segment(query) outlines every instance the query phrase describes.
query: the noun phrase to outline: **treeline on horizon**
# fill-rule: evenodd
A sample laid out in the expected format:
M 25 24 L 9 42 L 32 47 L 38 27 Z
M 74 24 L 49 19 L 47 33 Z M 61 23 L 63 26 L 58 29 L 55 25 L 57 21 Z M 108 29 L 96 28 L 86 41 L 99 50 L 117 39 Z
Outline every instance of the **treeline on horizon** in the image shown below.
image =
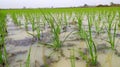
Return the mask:
M 81 7 L 120 7 L 120 4 L 118 4 L 111 2 L 110 5 L 105 5 L 101 4 L 92 6 L 85 4 L 83 4 L 85 5 Z

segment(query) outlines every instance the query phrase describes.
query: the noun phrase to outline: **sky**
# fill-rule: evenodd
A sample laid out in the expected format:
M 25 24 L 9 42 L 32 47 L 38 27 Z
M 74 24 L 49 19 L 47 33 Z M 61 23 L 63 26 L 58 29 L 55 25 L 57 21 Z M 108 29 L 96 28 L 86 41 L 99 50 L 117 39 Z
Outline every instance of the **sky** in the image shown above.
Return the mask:
M 119 3 L 120 5 L 120 0 L 0 0 L 0 8 L 24 8 L 22 7 L 31 8 L 38 8 L 53 7 L 70 7 L 81 6 L 85 4 L 91 5 L 106 4 L 110 4 L 110 2 L 117 3 Z

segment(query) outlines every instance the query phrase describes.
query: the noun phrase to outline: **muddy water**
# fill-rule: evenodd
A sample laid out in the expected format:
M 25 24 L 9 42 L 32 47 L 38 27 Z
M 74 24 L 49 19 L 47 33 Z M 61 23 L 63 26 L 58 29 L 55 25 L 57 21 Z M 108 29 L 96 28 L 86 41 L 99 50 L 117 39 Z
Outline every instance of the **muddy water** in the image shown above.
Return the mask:
M 6 46 L 8 54 L 8 58 L 9 66 L 12 67 L 25 67 L 26 61 L 28 55 L 29 49 L 31 46 L 30 63 L 31 67 L 45 67 L 45 64 L 49 65 L 49 67 L 71 67 L 70 56 L 71 49 L 75 48 L 75 59 L 76 57 L 75 66 L 78 67 L 86 67 L 86 63 L 84 59 L 83 61 L 82 58 L 79 54 L 79 50 L 83 51 L 84 53 L 84 54 L 88 55 L 89 52 L 88 51 L 87 46 L 85 41 L 80 39 L 79 38 L 77 34 L 74 34 L 77 32 L 73 32 L 66 40 L 62 46 L 61 51 L 59 51 L 55 52 L 53 49 L 43 45 L 44 44 L 37 43 L 39 42 L 34 41 L 33 36 L 32 36 L 27 33 L 26 33 L 25 29 L 20 28 L 15 25 L 14 25 L 12 21 L 10 23 L 10 20 L 7 24 L 8 28 L 8 36 L 5 38 L 7 39 L 6 44 L 7 44 Z M 120 65 L 120 45 L 119 37 L 116 38 L 116 51 L 109 49 L 110 45 L 105 41 L 107 38 L 107 34 L 105 33 L 100 33 L 102 34 L 94 38 L 95 43 L 96 43 L 98 54 L 98 61 L 100 65 L 100 67 L 119 67 Z M 72 28 L 69 28 L 69 30 L 60 34 L 60 39 L 62 42 L 65 38 L 71 31 L 68 31 Z M 44 33 L 48 31 L 49 30 L 46 30 L 42 32 Z M 72 25 L 71 27 L 74 28 L 75 26 Z M 47 40 L 49 37 L 46 39 L 43 40 Z M 30 32 L 32 33 L 33 32 L 29 31 Z

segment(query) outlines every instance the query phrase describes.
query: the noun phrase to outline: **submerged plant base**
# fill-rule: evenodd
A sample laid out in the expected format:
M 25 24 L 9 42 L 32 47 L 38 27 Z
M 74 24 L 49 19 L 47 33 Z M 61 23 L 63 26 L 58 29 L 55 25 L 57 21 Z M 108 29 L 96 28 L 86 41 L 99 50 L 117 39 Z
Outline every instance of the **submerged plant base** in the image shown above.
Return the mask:
M 97 60 L 96 64 L 94 64 L 90 61 L 92 60 L 89 60 L 86 65 L 86 67 L 101 67 L 101 65 Z
M 120 58 L 120 52 L 117 50 L 115 50 L 115 55 L 119 56 Z
M 0 67 L 4 67 L 1 63 L 0 66 Z

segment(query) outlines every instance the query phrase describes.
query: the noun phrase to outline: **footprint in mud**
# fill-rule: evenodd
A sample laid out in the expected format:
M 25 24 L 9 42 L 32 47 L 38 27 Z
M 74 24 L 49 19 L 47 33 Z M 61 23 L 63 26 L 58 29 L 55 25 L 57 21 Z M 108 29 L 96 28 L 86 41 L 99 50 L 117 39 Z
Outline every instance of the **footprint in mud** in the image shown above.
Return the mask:
M 24 60 L 18 60 L 15 62 L 22 62 Z
M 115 53 L 116 55 L 120 57 L 120 50 L 119 52 L 116 48 Z
M 15 57 L 17 55 L 28 53 L 27 52 L 27 50 L 24 51 L 14 52 Z
M 11 44 L 17 46 L 27 46 L 31 45 L 35 42 L 33 38 L 27 38 L 20 40 L 16 40 L 8 39 L 6 42 L 6 44 Z
M 100 44 L 96 46 L 97 50 L 97 52 L 102 53 L 106 53 L 110 47 L 109 47 L 104 43 L 102 44 Z
M 107 50 L 111 47 L 109 47 L 105 44 L 100 44 L 96 46 L 97 52 L 100 53 L 105 53 L 109 51 Z M 89 49 L 87 48 L 78 48 L 84 53 L 82 54 L 88 55 L 89 53 Z
M 72 47 L 76 45 L 71 43 L 67 43 L 61 46 L 64 47 Z
M 49 67 L 47 66 L 51 64 L 52 63 L 56 62 L 57 61 L 53 59 L 46 56 L 45 57 L 44 61 L 43 59 L 44 62 L 45 63 L 41 65 L 39 62 L 40 61 L 35 60 L 35 67 Z
M 117 38 L 120 38 L 120 34 L 118 32 L 116 35 Z
M 109 47 L 105 44 L 100 44 L 98 45 L 97 46 L 97 52 L 100 53 L 104 53 L 104 54 L 110 51 L 111 49 L 111 47 Z M 120 58 L 120 51 L 116 49 L 115 49 L 111 51 L 114 51 L 115 55 L 119 56 Z
M 46 30 L 41 33 L 40 42 L 47 43 L 51 43 L 53 41 L 53 37 L 50 29 L 49 29 L 47 30 Z

